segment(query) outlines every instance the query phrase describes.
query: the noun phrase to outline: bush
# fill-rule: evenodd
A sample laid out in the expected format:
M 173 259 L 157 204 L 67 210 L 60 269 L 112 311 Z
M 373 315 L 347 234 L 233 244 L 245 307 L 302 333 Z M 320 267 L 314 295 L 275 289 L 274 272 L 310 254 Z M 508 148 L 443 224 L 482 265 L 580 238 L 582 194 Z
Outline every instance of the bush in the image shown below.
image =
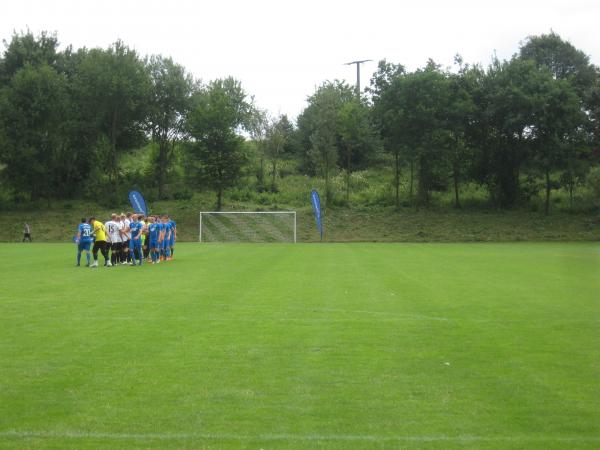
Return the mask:
M 594 203 L 598 203 L 600 199 L 600 165 L 592 168 L 589 172 L 587 176 L 586 185 L 590 192 L 593 198 L 592 199 Z
M 193 196 L 193 192 L 190 190 L 185 188 L 175 192 L 172 197 L 176 200 L 190 200 Z

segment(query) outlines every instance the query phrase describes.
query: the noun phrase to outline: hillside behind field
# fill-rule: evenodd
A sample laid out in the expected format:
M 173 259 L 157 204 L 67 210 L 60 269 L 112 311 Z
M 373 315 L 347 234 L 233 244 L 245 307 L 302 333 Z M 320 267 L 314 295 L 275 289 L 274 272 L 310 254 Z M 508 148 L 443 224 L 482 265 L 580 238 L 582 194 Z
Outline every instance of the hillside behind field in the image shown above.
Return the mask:
M 528 209 L 502 210 L 479 208 L 454 209 L 439 199 L 437 206 L 418 210 L 409 206 L 397 209 L 392 206 L 379 205 L 361 206 L 356 205 L 331 207 L 325 214 L 325 241 L 332 242 L 374 241 L 381 242 L 462 242 L 493 241 L 497 242 L 518 241 L 591 241 L 600 240 L 600 215 L 596 210 L 569 212 L 568 207 L 557 202 L 554 211 L 549 214 Z M 77 201 L 63 201 L 41 204 L 35 206 L 29 205 L 0 210 L 0 242 L 17 242 L 21 240 L 24 221 L 30 224 L 35 242 L 66 242 L 70 241 L 82 216 L 95 216 L 107 221 L 111 212 L 127 211 L 132 209 L 124 202 L 113 208 L 91 202 Z M 260 203 L 251 200 L 244 202 L 227 198 L 224 209 L 234 211 L 258 211 L 281 210 L 297 211 L 298 242 L 318 242 L 319 238 L 309 200 L 309 189 L 296 192 L 259 195 Z M 184 241 L 198 241 L 199 211 L 210 211 L 214 209 L 212 193 L 206 192 L 194 194 L 191 199 L 149 202 L 150 213 L 169 213 L 177 223 L 179 240 Z M 288 203 L 281 203 L 276 200 L 287 197 Z

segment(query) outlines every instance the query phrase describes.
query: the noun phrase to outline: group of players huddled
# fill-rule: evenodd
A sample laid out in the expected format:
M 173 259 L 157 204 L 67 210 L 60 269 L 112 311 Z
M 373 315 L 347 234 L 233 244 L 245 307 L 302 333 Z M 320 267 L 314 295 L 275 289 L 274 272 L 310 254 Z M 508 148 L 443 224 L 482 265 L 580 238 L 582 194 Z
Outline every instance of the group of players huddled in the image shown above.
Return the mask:
M 94 217 L 81 219 L 75 241 L 78 247 L 77 256 L 77 266 L 80 266 L 82 252 L 85 252 L 87 261 L 86 267 L 98 268 L 98 250 L 103 254 L 105 267 L 109 267 L 128 264 L 133 266 L 142 264 L 144 259 L 153 264 L 157 264 L 162 261 L 169 261 L 173 259 L 174 249 L 177 236 L 176 223 L 166 215 L 151 215 L 147 217 L 141 215 L 129 213 L 111 214 L 111 220 L 104 223 Z M 90 264 L 90 249 L 91 247 L 94 262 Z

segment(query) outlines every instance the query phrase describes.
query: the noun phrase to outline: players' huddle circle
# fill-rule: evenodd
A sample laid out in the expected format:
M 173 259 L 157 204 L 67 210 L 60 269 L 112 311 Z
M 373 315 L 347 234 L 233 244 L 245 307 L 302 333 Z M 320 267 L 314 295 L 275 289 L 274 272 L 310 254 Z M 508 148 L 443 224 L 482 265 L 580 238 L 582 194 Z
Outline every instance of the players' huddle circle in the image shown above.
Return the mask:
M 81 219 L 75 239 L 78 248 L 77 255 L 77 266 L 80 266 L 81 254 L 85 252 L 87 262 L 86 267 L 98 268 L 98 250 L 103 254 L 105 267 L 113 267 L 119 265 L 142 265 L 144 258 L 148 263 L 155 264 L 173 259 L 174 249 L 177 236 L 176 223 L 167 216 L 150 215 L 146 217 L 140 214 L 124 213 L 120 214 L 111 214 L 111 220 L 104 223 L 94 217 Z M 90 248 L 92 249 L 93 263 L 90 264 Z

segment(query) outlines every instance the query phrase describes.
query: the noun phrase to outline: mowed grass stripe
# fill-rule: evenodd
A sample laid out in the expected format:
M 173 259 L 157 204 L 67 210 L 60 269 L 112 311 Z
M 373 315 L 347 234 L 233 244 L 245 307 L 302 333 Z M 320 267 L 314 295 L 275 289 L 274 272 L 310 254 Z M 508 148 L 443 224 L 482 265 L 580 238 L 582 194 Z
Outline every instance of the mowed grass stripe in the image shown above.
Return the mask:
M 187 440 L 211 440 L 224 441 L 228 440 L 249 441 L 327 441 L 358 442 L 362 441 L 373 442 L 394 442 L 398 441 L 419 442 L 483 442 L 488 441 L 511 442 L 526 442 L 530 441 L 549 442 L 600 442 L 600 437 L 564 436 L 471 436 L 467 435 L 459 436 L 391 436 L 369 435 L 302 435 L 280 434 L 251 435 L 245 436 L 226 434 L 194 433 L 163 434 L 157 433 L 140 434 L 132 433 L 120 433 L 122 434 L 99 432 L 66 431 L 62 433 L 38 431 L 21 431 L 12 430 L 0 432 L 0 437 L 25 438 L 57 438 L 80 439 L 98 438 L 112 440 L 164 440 L 168 441 Z
M 80 434 L 77 446 L 94 446 L 115 435 L 127 447 L 158 439 L 154 434 L 198 443 L 214 435 L 219 447 L 239 447 L 241 442 L 271 442 L 268 436 L 278 436 L 277 448 L 301 448 L 305 438 L 311 436 L 328 448 L 344 448 L 344 442 L 327 436 L 371 436 L 373 447 L 407 437 L 447 437 L 449 446 L 470 443 L 460 437 L 474 437 L 473 446 L 500 448 L 522 442 L 529 448 L 546 448 L 548 443 L 574 439 L 577 448 L 595 444 L 600 424 L 598 306 L 600 247 L 596 244 L 440 244 L 179 245 L 173 262 L 156 266 L 74 269 L 74 245 L 0 245 L 0 273 L 6 274 L 5 289 L 0 292 L 0 431 L 0 444 L 25 447 L 68 444 L 68 433 Z M 370 447 L 368 439 L 359 446 Z

